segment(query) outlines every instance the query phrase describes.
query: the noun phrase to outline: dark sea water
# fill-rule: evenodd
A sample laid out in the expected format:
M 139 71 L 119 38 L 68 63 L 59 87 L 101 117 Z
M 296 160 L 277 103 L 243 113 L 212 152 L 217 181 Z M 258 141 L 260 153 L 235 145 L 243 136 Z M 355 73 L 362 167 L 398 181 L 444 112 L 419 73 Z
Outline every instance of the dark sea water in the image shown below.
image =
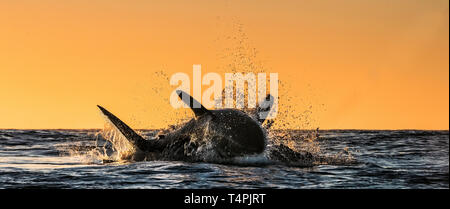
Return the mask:
M 320 136 L 316 141 L 321 151 L 316 155 L 337 155 L 344 152 L 352 156 L 353 163 L 322 164 L 306 167 L 291 167 L 277 164 L 251 165 L 227 165 L 208 163 L 190 163 L 177 161 L 117 162 L 107 163 L 87 153 L 99 147 L 99 130 L 0 130 L 0 188 L 165 188 L 298 188 L 302 189 L 319 188 L 405 188 L 426 189 L 449 188 L 449 131 L 387 131 L 341 130 L 320 131 Z M 153 135 L 155 131 L 141 131 L 142 134 Z M 288 130 L 286 136 L 292 137 Z

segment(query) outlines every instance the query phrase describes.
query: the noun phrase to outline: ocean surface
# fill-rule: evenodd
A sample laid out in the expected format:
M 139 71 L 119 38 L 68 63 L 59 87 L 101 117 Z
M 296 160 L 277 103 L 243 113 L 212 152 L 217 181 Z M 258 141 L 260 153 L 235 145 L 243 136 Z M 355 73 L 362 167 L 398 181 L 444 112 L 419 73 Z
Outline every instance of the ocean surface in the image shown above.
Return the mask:
M 102 147 L 100 130 L 0 130 L 0 188 L 117 188 L 121 189 L 136 188 L 161 189 L 184 188 L 282 188 L 307 189 L 323 188 L 406 189 L 428 189 L 449 188 L 449 131 L 424 131 L 416 130 L 394 131 L 346 130 L 327 130 L 319 131 L 319 137 L 314 140 L 314 155 L 331 156 L 335 159 L 345 158 L 338 162 L 320 163 L 310 166 L 295 167 L 276 164 L 237 164 L 191 163 L 176 161 L 110 162 L 93 155 L 92 151 Z M 283 131 L 283 137 L 293 140 L 299 136 L 299 131 Z M 156 130 L 141 130 L 140 134 L 150 136 L 156 133 Z

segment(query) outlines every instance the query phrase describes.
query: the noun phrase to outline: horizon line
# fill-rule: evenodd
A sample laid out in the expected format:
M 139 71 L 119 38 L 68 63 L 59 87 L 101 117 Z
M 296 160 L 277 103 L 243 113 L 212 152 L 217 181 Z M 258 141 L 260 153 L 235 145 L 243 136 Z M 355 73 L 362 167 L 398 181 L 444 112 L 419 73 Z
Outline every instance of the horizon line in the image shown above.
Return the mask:
M 379 131 L 449 131 L 450 129 L 427 129 L 409 128 L 389 129 L 377 129 L 359 128 L 361 129 L 355 128 L 334 128 L 320 129 L 319 127 L 319 131 L 323 131 L 344 130 L 358 130 Z M 0 130 L 101 130 L 104 128 L 0 128 Z M 160 130 L 165 128 L 137 128 L 133 130 Z M 274 130 L 317 130 L 315 129 L 297 129 L 288 128 L 284 129 L 271 129 Z

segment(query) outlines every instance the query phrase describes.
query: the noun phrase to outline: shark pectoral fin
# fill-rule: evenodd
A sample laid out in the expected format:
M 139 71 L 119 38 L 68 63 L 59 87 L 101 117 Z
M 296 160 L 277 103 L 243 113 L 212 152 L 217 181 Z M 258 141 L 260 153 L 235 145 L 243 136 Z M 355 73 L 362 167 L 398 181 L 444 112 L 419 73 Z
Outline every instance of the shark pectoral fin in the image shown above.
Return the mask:
M 143 151 L 147 151 L 151 148 L 152 144 L 151 146 L 150 140 L 146 140 L 143 138 L 133 130 L 126 124 L 114 115 L 104 108 L 98 105 L 97 104 L 98 107 L 111 123 L 113 126 L 117 128 L 124 137 L 128 139 L 128 141 L 136 147 Z
M 191 108 L 197 118 L 198 117 L 207 114 L 213 115 L 212 114 L 208 109 L 207 109 L 199 102 L 196 100 L 191 96 L 185 92 L 180 90 L 178 90 L 176 91 L 181 100 Z
M 265 121 L 269 114 L 271 109 L 273 106 L 274 102 L 274 98 L 272 95 L 268 94 L 264 100 L 258 103 L 258 106 L 255 113 L 256 114 L 255 117 L 261 124 Z

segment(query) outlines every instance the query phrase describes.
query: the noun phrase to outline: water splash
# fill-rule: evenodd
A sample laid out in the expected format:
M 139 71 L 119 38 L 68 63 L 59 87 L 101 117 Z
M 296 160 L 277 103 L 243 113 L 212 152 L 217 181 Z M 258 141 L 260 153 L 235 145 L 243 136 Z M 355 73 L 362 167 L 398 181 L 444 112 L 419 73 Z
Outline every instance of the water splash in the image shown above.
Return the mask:
M 72 144 L 68 146 L 60 148 L 61 152 L 77 158 L 80 162 L 88 164 L 100 164 L 114 162 L 123 163 L 132 161 L 133 157 L 137 154 L 137 150 L 118 130 L 109 123 L 105 123 L 104 128 L 96 133 L 91 137 L 95 139 L 95 142 L 93 146 L 88 146 L 80 144 Z
M 264 152 L 257 155 L 250 155 L 232 158 L 230 159 L 222 158 L 220 154 L 216 153 L 214 147 L 214 137 L 205 134 L 202 139 L 196 140 L 192 140 L 187 144 L 183 141 L 172 146 L 180 146 L 186 155 L 197 162 L 202 162 L 256 166 L 278 164 L 284 164 L 290 166 L 305 167 L 309 167 L 317 165 L 347 165 L 357 163 L 348 147 L 338 153 L 329 153 L 325 150 L 323 150 L 321 144 L 327 143 L 319 137 L 319 132 L 312 132 L 300 130 L 278 130 L 264 129 L 267 135 L 267 146 Z M 77 157 L 81 162 L 89 164 L 118 163 L 126 163 L 135 161 L 139 156 L 146 155 L 133 147 L 131 143 L 113 126 L 107 122 L 104 128 L 94 135 L 95 142 L 95 146 L 77 145 L 68 146 L 66 151 L 69 155 Z M 177 129 L 185 124 L 181 123 L 172 126 L 171 130 L 149 131 L 137 131 L 137 133 L 145 138 L 153 138 L 158 135 L 167 133 Z M 169 150 L 168 153 L 164 153 L 158 157 L 139 158 L 142 160 L 169 160 L 171 152 Z M 197 137 L 194 134 L 190 137 Z M 165 154 L 169 157 L 164 158 Z
M 347 164 L 355 161 L 348 149 L 336 154 L 331 154 L 321 149 L 321 142 L 317 122 L 312 115 L 318 108 L 313 106 L 311 102 L 297 95 L 289 94 L 291 87 L 280 79 L 279 84 L 281 91 L 279 95 L 279 110 L 276 119 L 266 121 L 263 126 L 267 134 L 268 145 L 266 150 L 263 154 L 255 156 L 247 156 L 231 159 L 219 159 L 214 153 L 211 140 L 205 139 L 206 143 L 196 147 L 191 153 L 200 161 L 245 164 L 249 163 L 264 164 L 281 159 L 286 162 L 291 161 L 300 166 L 310 166 L 324 164 Z M 225 47 L 218 55 L 222 65 L 218 68 L 218 72 L 246 73 L 250 72 L 257 73 L 270 71 L 264 63 L 257 59 L 258 51 L 250 43 L 241 23 L 235 23 L 231 34 L 225 35 Z M 106 142 L 97 143 L 97 148 L 85 154 L 86 159 L 105 162 L 120 161 L 130 161 L 139 153 L 117 129 L 107 123 L 104 129 L 98 133 L 97 142 L 102 141 Z M 149 107 L 153 112 L 164 112 L 164 114 L 152 115 L 152 120 L 162 121 L 168 126 L 157 134 L 166 134 L 180 127 L 191 118 L 190 110 L 184 108 L 176 109 L 163 109 L 142 101 L 137 101 L 146 112 Z M 158 71 L 153 73 L 150 90 L 152 97 L 164 100 L 169 108 L 168 96 L 172 90 L 169 85 L 169 76 L 163 71 Z M 243 96 L 245 104 L 248 104 L 248 88 L 244 88 Z M 255 109 L 246 108 L 242 110 L 250 115 L 254 114 Z M 305 110 L 299 111 L 299 107 Z M 296 157 L 302 159 L 291 159 Z M 271 82 L 266 79 L 266 83 Z M 299 154 L 290 153 L 292 151 Z

